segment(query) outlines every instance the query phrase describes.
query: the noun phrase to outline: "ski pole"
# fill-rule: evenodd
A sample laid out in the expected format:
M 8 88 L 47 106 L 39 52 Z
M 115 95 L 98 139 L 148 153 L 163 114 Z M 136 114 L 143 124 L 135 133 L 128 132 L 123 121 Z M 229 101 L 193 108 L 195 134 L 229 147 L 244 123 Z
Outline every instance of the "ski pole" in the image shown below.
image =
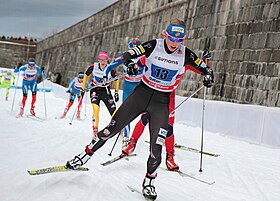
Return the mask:
M 201 147 L 200 154 L 201 152 L 200 162 L 200 167 L 199 172 L 202 172 L 202 162 L 203 148 L 203 144 L 204 128 L 204 121 L 205 105 L 205 98 L 207 89 L 208 88 L 204 87 L 203 103 L 202 110 L 202 126 L 201 124 L 202 128 L 201 143 Z
M 200 163 L 200 167 L 199 172 L 202 172 L 202 159 L 203 149 L 204 129 L 204 122 L 205 106 L 205 100 L 207 89 L 208 88 L 204 87 L 203 99 L 202 112 L 202 121 L 201 126 L 202 130 L 201 139 L 201 147 L 200 154 L 201 152 Z M 206 64 L 208 67 L 210 63 L 209 64 L 209 60 L 211 57 L 211 55 L 209 52 L 208 55 L 210 55 L 210 57 L 204 59 L 203 60 Z
M 13 110 L 14 104 L 17 90 L 16 86 L 17 87 L 20 73 L 20 70 L 18 73 L 15 89 L 15 91 L 12 104 L 11 113 Z
M 203 85 L 200 87 L 194 92 L 189 96 L 185 98 L 182 102 L 173 109 L 172 112 L 171 111 L 169 115 L 173 114 L 175 111 L 177 109 L 185 102 L 190 98 L 192 97 L 205 86 Z
M 123 75 L 115 77 L 115 78 L 109 80 L 102 85 L 95 85 L 85 89 L 79 91 L 74 93 L 71 93 L 74 95 L 82 92 L 86 92 L 94 88 L 101 87 L 107 87 L 104 85 L 109 84 L 114 81 L 122 78 L 126 75 L 124 73 Z
M 115 146 L 117 142 L 121 132 L 120 131 L 117 137 L 111 150 L 109 154 L 107 155 L 111 156 Z
M 43 91 L 44 101 L 45 115 L 45 119 L 47 119 L 47 113 L 46 104 L 45 91 L 45 84 L 44 86 L 45 79 L 43 79 L 42 83 L 43 81 Z
M 84 103 L 85 107 L 85 112 L 84 116 L 86 119 L 86 114 L 87 100 L 87 92 L 85 92 L 85 96 L 86 95 Z
M 76 113 L 80 104 L 83 99 L 83 96 L 81 96 L 81 98 L 78 102 L 78 104 L 73 114 L 70 122 L 69 123 L 71 126 L 73 121 L 73 120 Z
M 106 87 L 103 85 L 109 84 L 114 81 L 122 78 L 126 76 L 125 75 L 125 74 L 118 76 L 117 76 L 114 78 L 109 80 L 102 85 L 95 85 L 84 90 L 88 91 L 94 88 L 99 87 Z
M 184 100 L 178 105 L 176 106 L 172 112 L 170 112 L 170 116 L 173 112 L 174 113 L 175 110 L 179 107 L 186 101 L 193 96 L 204 87 L 202 86 L 198 89 L 192 94 Z M 208 55 L 210 55 L 210 57 L 207 58 L 209 59 L 203 59 L 203 56 L 202 59 L 207 65 L 208 66 L 209 65 L 208 61 L 211 56 L 210 52 L 209 54 L 208 52 Z

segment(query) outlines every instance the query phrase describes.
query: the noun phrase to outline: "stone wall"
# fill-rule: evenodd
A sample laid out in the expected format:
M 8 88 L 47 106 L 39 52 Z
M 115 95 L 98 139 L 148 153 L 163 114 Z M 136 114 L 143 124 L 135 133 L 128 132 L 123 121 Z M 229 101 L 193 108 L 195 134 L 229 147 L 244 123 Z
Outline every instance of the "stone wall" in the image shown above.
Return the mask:
M 3 67 L 8 68 L 12 68 L 17 67 L 18 63 L 22 63 L 26 62 L 27 57 L 31 57 L 35 58 L 36 54 L 36 44 L 34 43 L 30 43 L 22 41 L 13 41 L 1 40 L 0 38 L 0 66 Z
M 153 1 L 145 0 L 119 0 L 119 1 L 69 28 L 42 41 L 38 45 L 36 58 L 39 63 L 46 66 L 49 70 L 62 72 L 64 85 L 78 72 L 84 70 L 89 63 L 96 60 L 99 51 L 106 51 L 110 53 L 110 57 L 114 58 L 119 53 L 127 49 L 127 43 L 130 38 L 137 37 L 143 41 L 161 37 L 160 33 L 170 19 L 177 17 L 183 19 L 187 22 L 188 35 L 185 45 L 201 56 L 203 48 L 208 48 L 213 52 L 212 67 L 215 73 L 215 85 L 207 92 L 207 99 L 280 107 L 280 65 L 279 61 L 280 55 L 280 35 L 279 16 L 280 4 L 279 0 L 157 0 Z M 190 95 L 200 84 L 201 76 L 187 71 L 177 90 L 177 94 L 184 95 Z M 202 91 L 196 96 L 202 98 Z

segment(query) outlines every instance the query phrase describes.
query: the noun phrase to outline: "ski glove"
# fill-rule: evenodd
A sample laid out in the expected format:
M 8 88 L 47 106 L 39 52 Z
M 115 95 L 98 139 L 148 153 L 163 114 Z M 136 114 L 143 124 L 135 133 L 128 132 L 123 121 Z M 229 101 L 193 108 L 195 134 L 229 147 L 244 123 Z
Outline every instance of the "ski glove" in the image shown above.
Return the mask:
M 118 102 L 119 100 L 119 93 L 117 92 L 115 92 L 114 97 L 115 102 Z
M 89 89 L 87 88 L 83 89 L 83 88 L 80 90 L 81 94 L 85 94 L 84 93 L 89 91 Z
M 107 76 L 103 76 L 103 78 L 102 85 L 106 85 L 108 81 L 108 77 Z
M 207 71 L 205 75 L 204 76 L 203 82 L 204 86 L 208 88 L 212 87 L 212 85 L 214 82 L 214 77 L 213 70 L 211 69 L 207 69 Z
M 203 52 L 202 58 L 203 60 L 207 59 L 211 59 L 212 57 L 211 52 L 206 48 Z
M 75 95 L 73 92 L 72 93 L 70 89 L 69 89 L 65 92 L 71 94 L 71 96 Z
M 127 74 L 130 75 L 137 75 L 139 70 L 139 69 L 136 64 L 132 61 L 129 63 L 128 62 L 127 69 Z

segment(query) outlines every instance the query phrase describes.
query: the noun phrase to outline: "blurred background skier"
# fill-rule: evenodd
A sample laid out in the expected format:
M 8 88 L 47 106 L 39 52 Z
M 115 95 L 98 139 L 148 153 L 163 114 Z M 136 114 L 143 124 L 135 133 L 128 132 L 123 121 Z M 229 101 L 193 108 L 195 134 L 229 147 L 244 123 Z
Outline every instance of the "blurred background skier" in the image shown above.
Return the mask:
M 66 106 L 62 115 L 60 118 L 62 119 L 65 118 L 67 113 L 73 104 L 77 95 L 78 98 L 78 107 L 76 115 L 77 120 L 78 119 L 80 119 L 81 108 L 82 104 L 82 100 L 84 93 L 81 92 L 82 88 L 83 81 L 84 77 L 84 73 L 83 72 L 79 72 L 76 77 L 71 80 L 69 84 L 68 88 L 66 92 L 70 94 L 70 97 L 68 105 Z
M 105 83 L 103 77 L 104 71 L 109 62 L 109 57 L 107 52 L 100 52 L 98 55 L 98 62 L 95 62 L 91 64 L 90 65 L 85 72 L 84 75 L 85 78 L 82 87 L 83 89 L 87 89 L 85 84 L 89 76 L 92 75 L 91 87 L 92 87 L 90 91 L 90 98 L 93 110 L 92 120 L 93 136 L 93 137 L 97 134 L 98 130 L 99 120 L 100 105 L 100 101 L 104 101 L 103 102 L 106 106 L 111 116 L 115 112 L 116 108 L 116 106 L 115 102 L 119 101 L 119 92 L 118 94 L 119 86 L 119 80 L 115 80 L 114 83 L 114 87 L 115 91 L 114 98 L 113 97 L 110 88 L 110 83 Z M 115 78 L 117 75 L 115 70 L 111 70 L 109 78 Z
M 23 96 L 20 109 L 19 116 L 22 116 L 24 112 L 24 109 L 28 94 L 28 90 L 30 90 L 32 93 L 32 98 L 30 112 L 31 115 L 35 116 L 35 110 L 34 112 L 35 107 L 37 91 L 37 83 L 36 79 L 38 72 L 39 74 L 39 75 L 43 77 L 44 80 L 45 76 L 41 69 L 36 63 L 34 59 L 29 59 L 28 63 L 20 67 L 15 68 L 14 72 L 16 73 L 21 71 L 23 72 L 23 76 L 22 87 Z
M 9 91 L 10 89 L 12 83 L 14 86 L 15 82 L 15 77 L 9 69 L 7 72 L 1 75 L 0 76 L 0 89 L 2 88 L 6 88 L 6 92 L 5 99 L 7 102 L 8 100 Z

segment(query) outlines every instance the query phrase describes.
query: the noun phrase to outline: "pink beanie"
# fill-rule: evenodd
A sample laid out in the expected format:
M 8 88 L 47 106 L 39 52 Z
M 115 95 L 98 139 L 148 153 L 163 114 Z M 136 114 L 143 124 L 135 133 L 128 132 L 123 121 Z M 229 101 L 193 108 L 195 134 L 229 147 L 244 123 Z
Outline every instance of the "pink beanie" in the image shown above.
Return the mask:
M 108 58 L 108 53 L 106 52 L 100 52 L 98 55 L 98 59 L 105 58 L 107 61 L 109 57 Z

